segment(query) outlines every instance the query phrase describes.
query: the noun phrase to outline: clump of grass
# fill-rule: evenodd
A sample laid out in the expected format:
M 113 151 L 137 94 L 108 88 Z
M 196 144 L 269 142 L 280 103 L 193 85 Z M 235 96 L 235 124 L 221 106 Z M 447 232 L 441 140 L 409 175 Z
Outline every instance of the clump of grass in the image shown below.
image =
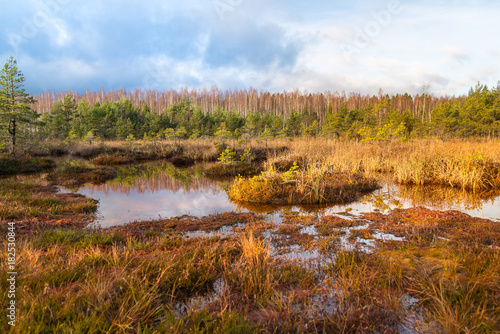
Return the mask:
M 124 155 L 120 154 L 115 154 L 111 155 L 101 155 L 93 159 L 92 162 L 97 165 L 108 165 L 106 166 L 113 165 L 128 164 L 133 162 L 134 161 L 130 158 Z
M 264 240 L 256 238 L 251 231 L 250 233 L 240 236 L 238 244 L 241 248 L 241 257 L 237 263 L 230 266 L 232 267 L 225 279 L 233 289 L 242 293 L 247 299 L 263 301 L 267 299 L 273 292 L 275 277 L 273 266 L 273 261 L 270 256 L 270 251 L 267 244 Z
M 230 163 L 226 164 L 215 164 L 205 169 L 205 174 L 211 176 L 237 176 L 239 175 L 246 176 L 258 174 L 262 169 L 258 165 L 249 163 Z
M 347 172 L 341 173 L 317 172 L 310 169 L 299 173 L 296 168 L 292 167 L 288 172 L 282 173 L 277 173 L 272 169 L 262 175 L 247 179 L 238 176 L 228 190 L 228 195 L 232 200 L 248 202 L 252 202 L 272 204 L 310 204 L 333 203 L 343 203 L 356 200 L 363 194 L 374 190 L 379 187 L 375 180 L 367 178 L 358 173 L 353 173 Z

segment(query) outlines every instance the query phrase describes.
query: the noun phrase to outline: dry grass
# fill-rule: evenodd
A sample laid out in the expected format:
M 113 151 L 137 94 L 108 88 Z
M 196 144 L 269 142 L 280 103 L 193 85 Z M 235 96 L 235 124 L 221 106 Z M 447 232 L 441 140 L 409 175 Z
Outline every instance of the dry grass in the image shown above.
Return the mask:
M 31 158 L 14 158 L 10 156 L 6 156 L 4 157 L 0 157 L 0 176 L 4 175 L 8 175 L 24 173 L 29 173 L 38 172 L 50 169 L 55 167 L 55 162 L 49 159 Z
M 3 219 L 17 219 L 18 293 L 16 297 L 18 316 L 15 328 L 8 326 L 5 317 L 0 318 L 0 331 L 7 333 L 279 333 L 386 333 L 403 331 L 433 333 L 498 333 L 500 329 L 500 223 L 471 217 L 455 211 L 440 212 L 419 208 L 392 211 L 388 216 L 378 213 L 366 214 L 359 220 L 343 219 L 337 216 L 309 217 L 285 214 L 282 225 L 272 233 L 281 233 L 277 240 L 269 241 L 258 236 L 277 228 L 258 215 L 227 213 L 204 218 L 182 217 L 138 223 L 106 230 L 86 230 L 55 223 L 64 220 L 72 221 L 96 206 L 82 197 L 56 196 L 51 185 L 40 179 L 24 176 L 0 181 L 0 202 Z M 445 183 L 452 187 L 469 189 L 498 188 L 494 180 L 474 171 L 497 164 L 500 151 L 498 142 L 425 142 L 368 144 L 303 139 L 289 142 L 274 141 L 272 147 L 290 146 L 290 152 L 271 153 L 267 166 L 282 170 L 266 177 L 270 183 L 276 178 L 276 188 L 291 180 L 323 178 L 341 174 L 373 176 L 382 171 L 397 175 L 399 164 L 409 164 L 415 168 L 408 180 L 424 179 L 424 183 Z M 374 241 L 377 248 L 369 254 L 357 248 L 346 250 L 339 241 L 344 229 L 365 224 L 369 227 L 350 231 L 350 239 L 373 238 L 375 230 L 404 237 L 404 241 Z M 280 244 L 316 247 L 327 261 L 307 263 L 273 257 L 273 248 Z M 214 231 L 225 225 L 245 224 L 234 229 L 242 234 L 234 238 L 183 238 L 183 231 Z M 7 303 L 7 252 L 0 252 L 0 280 L 2 305 Z M 299 232 L 303 226 L 315 226 L 319 236 L 304 235 Z M 314 185 L 310 184 L 303 193 L 314 198 Z M 300 163 L 296 174 L 287 174 L 294 162 Z M 202 156 L 202 144 L 198 152 L 193 145 L 191 156 Z M 0 229 L 5 236 L 7 220 L 1 220 Z M 179 302 L 190 306 L 181 313 L 178 309 Z M 2 238 L 0 247 L 6 248 L 7 239 Z M 450 172 L 436 173 L 447 165 Z M 433 166 L 430 174 L 423 166 Z M 48 224 L 32 224 L 36 219 Z M 408 306 L 409 296 L 416 299 Z M 465 177 L 455 175 L 463 170 Z
M 170 226 L 155 234 L 142 223 L 133 223 L 128 227 L 93 231 L 63 228 L 35 229 L 29 233 L 18 233 L 18 321 L 14 330 L 7 326 L 5 319 L 0 319 L 0 330 L 16 332 L 154 333 L 169 332 L 182 333 L 199 332 L 278 333 L 293 332 L 316 333 L 330 332 L 359 333 L 412 331 L 431 332 L 493 333 L 499 331 L 500 253 L 497 247 L 500 224 L 455 213 L 442 213 L 416 209 L 398 211 L 391 215 L 374 216 L 370 228 L 405 236 L 405 242 L 378 242 L 378 251 L 370 253 L 327 246 L 336 242 L 334 233 L 321 240 L 324 255 L 336 260 L 331 263 L 319 263 L 311 267 L 289 260 L 279 260 L 272 256 L 269 242 L 256 236 L 251 227 L 258 216 L 246 214 L 235 214 L 207 220 L 207 228 L 216 229 L 215 220 L 244 221 L 248 230 L 235 238 L 185 239 Z M 333 216 L 320 221 L 336 230 L 354 225 Z M 2 252 L 0 272 L 1 291 L 6 291 L 6 255 Z M 180 313 L 176 308 L 179 302 L 192 305 Z M 408 295 L 417 299 L 410 307 L 407 303 Z M 205 302 L 197 306 L 188 301 L 198 299 Z M 359 231 L 357 237 L 365 237 L 369 230 Z M 299 236 L 296 230 L 292 228 L 289 235 Z M 5 292 L 1 294 L 3 302 L 7 299 Z M 201 218 L 196 225 L 204 226 Z M 446 234 L 448 241 L 439 239 Z M 256 222 L 255 229 L 263 224 Z
M 366 178 L 359 174 L 354 174 L 347 172 L 333 174 L 316 171 L 308 170 L 293 175 L 285 173 L 281 173 L 267 172 L 262 175 L 247 179 L 237 177 L 229 188 L 228 193 L 229 197 L 233 200 L 243 202 L 249 202 L 271 204 L 310 204 L 333 203 L 341 203 L 353 201 L 359 198 L 365 193 L 377 189 L 378 185 L 375 180 Z
M 395 181 L 402 184 L 417 184 L 421 185 L 438 184 L 472 190 L 500 188 L 500 144 L 499 140 L 477 141 L 453 140 L 448 141 L 432 140 L 418 140 L 404 143 L 400 142 L 365 143 L 318 139 L 298 139 L 288 143 L 291 150 L 284 154 L 271 157 L 268 161 L 266 167 L 282 164 L 294 160 L 305 165 L 318 164 L 322 165 L 325 170 L 332 172 L 362 172 L 369 176 L 381 172 L 387 172 L 392 174 Z

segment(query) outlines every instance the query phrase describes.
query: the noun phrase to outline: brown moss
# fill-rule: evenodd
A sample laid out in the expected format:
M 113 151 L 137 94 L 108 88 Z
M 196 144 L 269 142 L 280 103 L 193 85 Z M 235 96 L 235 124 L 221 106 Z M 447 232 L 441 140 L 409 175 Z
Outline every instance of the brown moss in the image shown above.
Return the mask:
M 191 216 L 183 216 L 157 220 L 133 222 L 123 226 L 112 228 L 114 229 L 123 230 L 131 232 L 138 232 L 142 233 L 146 231 L 158 231 L 156 232 L 169 231 L 185 232 L 188 231 L 213 231 L 225 226 L 235 225 L 241 223 L 248 223 L 257 219 L 257 215 L 250 213 L 237 213 L 227 212 L 220 214 L 212 215 L 199 218 Z
M 362 216 L 372 222 L 370 225 L 379 229 L 381 232 L 393 234 L 397 236 L 422 240 L 429 243 L 439 239 L 444 240 L 448 240 L 453 243 L 459 244 L 463 243 L 474 244 L 490 247 L 500 247 L 500 222 L 497 222 L 485 219 L 473 217 L 461 212 L 452 210 L 446 211 L 437 211 L 419 207 L 420 208 L 400 209 L 394 209 L 388 216 L 380 213 L 366 213 Z

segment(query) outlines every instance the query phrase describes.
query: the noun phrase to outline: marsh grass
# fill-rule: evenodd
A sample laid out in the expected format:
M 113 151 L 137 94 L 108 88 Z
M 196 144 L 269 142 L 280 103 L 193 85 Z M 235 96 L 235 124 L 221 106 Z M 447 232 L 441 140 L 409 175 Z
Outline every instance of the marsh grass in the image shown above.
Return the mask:
M 90 163 L 80 161 L 71 160 L 67 161 L 62 161 L 58 164 L 58 168 L 48 174 L 47 179 L 53 182 L 61 184 L 74 183 L 84 183 L 88 182 L 101 183 L 114 178 L 117 176 L 117 171 L 111 167 L 104 167 L 96 166 Z
M 205 174 L 209 176 L 239 176 L 237 175 L 247 176 L 254 175 L 260 173 L 262 170 L 260 166 L 256 164 L 248 163 L 234 163 L 222 164 L 218 163 L 207 167 L 205 170 Z
M 39 177 L 18 176 L 0 181 L 0 230 L 5 233 L 8 219 L 16 220 L 18 268 L 16 304 L 18 309 L 16 327 L 9 327 L 5 317 L 0 317 L 0 332 L 15 333 L 327 333 L 421 332 L 440 333 L 498 333 L 500 329 L 500 223 L 468 216 L 456 211 L 433 211 L 422 208 L 396 209 L 386 215 L 379 213 L 364 214 L 360 219 L 343 219 L 337 216 L 301 216 L 286 212 L 280 229 L 255 214 L 227 213 L 202 218 L 184 217 L 136 223 L 104 230 L 83 229 L 75 225 L 96 209 L 96 203 L 72 194 L 56 194 L 51 184 Z M 447 142 L 428 141 L 377 144 L 351 143 L 315 139 L 286 142 L 275 141 L 274 146 L 289 145 L 290 151 L 270 154 L 265 166 L 269 172 L 271 165 L 278 171 L 264 175 L 270 184 L 276 178 L 277 185 L 293 180 L 324 178 L 348 172 L 348 175 L 375 176 L 381 172 L 396 175 L 398 166 L 413 157 L 415 175 L 424 180 L 423 184 L 448 182 L 449 187 L 463 189 L 496 189 L 484 174 L 471 173 L 450 183 L 452 174 L 498 163 L 499 150 L 497 142 Z M 328 261 L 307 263 L 274 257 L 271 251 L 284 238 L 291 244 L 316 247 Z M 371 238 L 374 230 L 404 238 L 403 241 L 374 241 L 376 247 L 372 253 L 363 253 L 360 248 L 345 249 L 340 241 L 344 229 L 369 223 L 368 228 L 350 234 L 353 240 Z M 214 231 L 224 225 L 244 224 L 236 238 L 185 238 L 184 231 Z M 214 294 L 216 282 L 224 282 L 224 288 L 203 306 L 189 308 L 184 315 L 176 312 L 175 305 Z M 0 282 L 2 305 L 7 303 L 7 252 L 0 252 Z M 301 235 L 299 227 L 315 226 L 319 236 Z M 437 174 L 438 168 L 422 169 L 433 164 L 449 167 L 452 172 Z M 313 198 L 319 183 L 304 187 L 304 193 Z M 279 240 L 265 239 L 261 236 L 270 231 L 278 232 Z M 297 156 L 308 157 L 298 161 L 297 173 L 290 173 Z M 199 145 L 193 152 L 201 156 L 204 146 Z M 7 239 L 1 238 L 0 247 L 7 249 Z M 465 180 L 474 186 L 461 187 Z
M 254 216 L 248 216 L 246 231 L 235 238 L 185 239 L 181 233 L 168 228 L 157 234 L 150 234 L 141 223 L 131 223 L 137 227 L 117 227 L 106 230 L 86 230 L 65 227 L 40 229 L 33 226 L 31 233 L 19 233 L 17 246 L 18 258 L 18 321 L 14 330 L 7 326 L 5 319 L 0 319 L 0 329 L 7 333 L 100 332 L 126 333 L 199 332 L 275 333 L 280 332 L 342 332 L 346 333 L 418 331 L 423 332 L 466 332 L 493 333 L 499 330 L 500 253 L 497 247 L 500 223 L 463 216 L 413 209 L 373 217 L 373 228 L 405 236 L 405 242 L 378 242 L 376 252 L 364 253 L 355 248 L 348 250 L 336 243 L 337 234 L 331 232 L 317 243 L 323 245 L 323 253 L 335 261 L 306 266 L 297 261 L 274 258 L 271 253 L 270 242 L 253 231 Z M 212 293 L 215 281 L 224 282 L 216 297 L 202 306 L 189 308 L 184 314 L 175 313 L 175 304 Z M 318 224 L 337 229 L 352 225 L 337 216 L 323 218 Z M 6 254 L 1 252 L 0 283 L 2 300 L 6 300 Z M 410 306 L 406 302 L 408 295 L 416 299 Z M 361 230 L 357 237 L 364 237 L 368 230 Z M 295 236 L 296 228 L 289 231 Z
M 313 171 L 309 170 L 291 175 L 286 173 L 276 173 L 272 171 L 249 179 L 247 179 L 238 176 L 228 190 L 228 194 L 231 199 L 237 201 L 271 204 L 311 204 L 334 203 L 343 203 L 353 201 L 361 197 L 364 193 L 375 190 L 379 187 L 375 180 L 366 178 L 359 174 L 353 174 L 348 172 L 332 174 L 319 171 Z
M 182 157 L 196 161 L 215 161 L 220 153 L 219 149 L 209 140 L 197 139 L 199 140 L 186 140 L 181 142 L 165 140 L 142 140 L 126 141 L 122 140 L 110 141 L 98 141 L 90 143 L 83 141 L 68 143 L 47 142 L 40 147 L 33 147 L 28 150 L 28 154 L 32 156 L 68 156 L 78 157 L 91 160 L 96 159 L 96 164 L 112 164 L 125 163 L 125 161 L 137 161 L 167 159 Z M 118 156 L 126 158 L 117 158 Z
M 37 332 L 72 332 L 79 331 L 87 333 L 110 332 L 135 332 L 139 326 L 157 324 L 158 319 L 170 312 L 163 306 L 175 299 L 207 290 L 225 266 L 226 261 L 231 262 L 238 252 L 236 245 L 219 241 L 185 241 L 175 247 L 170 247 L 171 237 L 136 238 L 98 232 L 86 233 L 68 230 L 42 230 L 28 239 L 20 239 L 17 246 L 20 270 L 18 284 L 18 322 L 12 332 L 24 333 Z M 2 291 L 6 291 L 6 262 L 2 253 Z M 0 322 L 4 332 L 8 332 L 7 322 L 3 318 Z M 7 297 L 5 292 L 2 299 Z
M 0 182 L 0 219 L 9 220 L 18 220 L 32 218 L 55 219 L 69 218 L 88 219 L 97 209 L 97 201 L 77 194 L 58 194 L 56 188 L 41 180 L 31 177 L 28 177 L 20 179 L 14 178 L 5 179 Z

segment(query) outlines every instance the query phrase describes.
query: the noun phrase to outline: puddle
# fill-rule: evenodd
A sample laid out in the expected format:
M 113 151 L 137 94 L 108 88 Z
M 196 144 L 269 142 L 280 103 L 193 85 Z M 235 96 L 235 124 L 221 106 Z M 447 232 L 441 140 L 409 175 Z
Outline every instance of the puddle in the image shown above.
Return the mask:
M 303 227 L 298 233 L 305 234 L 313 236 L 317 236 L 319 234 L 314 226 L 305 226 L 307 227 Z
M 187 315 L 191 312 L 201 310 L 207 306 L 219 300 L 224 293 L 227 288 L 227 285 L 223 278 L 218 278 L 213 284 L 213 286 L 210 292 L 206 294 L 199 296 L 192 297 L 187 300 L 182 302 L 178 302 L 173 304 L 173 311 L 177 319 Z
M 188 231 L 183 233 L 184 238 L 208 238 L 219 237 L 221 238 L 234 237 L 238 234 L 234 231 L 236 228 L 240 228 L 245 226 L 245 224 L 240 223 L 230 226 L 226 225 L 219 228 L 218 230 L 214 231 Z
M 391 183 L 385 183 L 382 188 L 375 191 L 356 202 L 342 205 L 263 205 L 252 203 L 233 203 L 222 188 L 224 182 L 213 180 L 203 176 L 202 166 L 180 169 L 162 161 L 143 164 L 118 168 L 118 177 L 101 185 L 86 184 L 76 192 L 99 200 L 98 223 L 103 227 L 126 224 L 135 221 L 174 217 L 184 215 L 200 217 L 229 211 L 264 213 L 269 221 L 278 224 L 282 223 L 284 213 L 296 212 L 300 215 L 313 215 L 319 218 L 325 215 L 334 215 L 350 221 L 362 213 L 375 212 L 387 213 L 394 208 L 408 208 L 420 206 L 438 210 L 459 210 L 472 216 L 500 220 L 500 194 L 493 192 L 474 194 L 460 190 L 440 187 L 415 187 L 401 186 Z

